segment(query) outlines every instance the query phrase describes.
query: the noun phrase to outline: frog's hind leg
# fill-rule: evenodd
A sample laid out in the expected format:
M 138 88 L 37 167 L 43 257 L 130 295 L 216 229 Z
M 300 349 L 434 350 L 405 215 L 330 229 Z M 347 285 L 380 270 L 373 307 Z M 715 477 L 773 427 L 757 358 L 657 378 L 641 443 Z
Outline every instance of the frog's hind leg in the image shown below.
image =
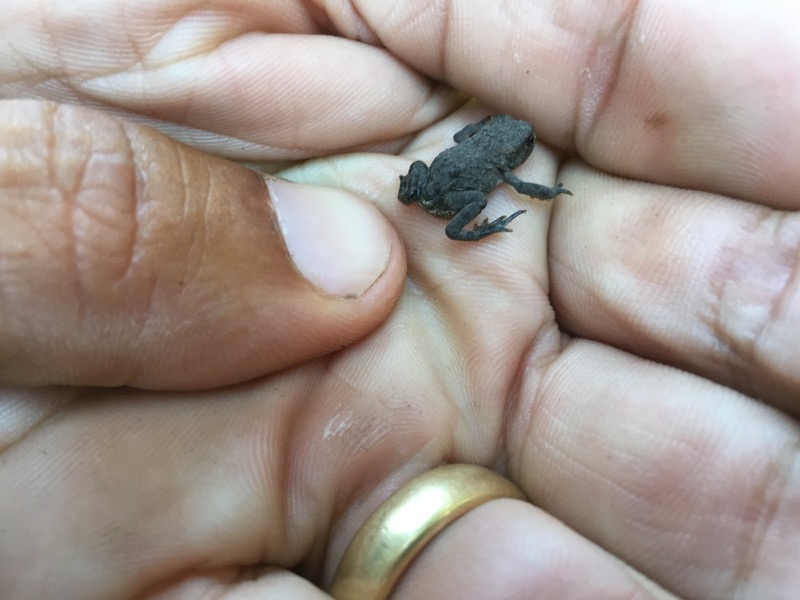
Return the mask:
M 572 195 L 570 191 L 564 188 L 559 182 L 556 186 L 550 187 L 539 184 L 529 182 L 525 182 L 516 177 L 513 173 L 509 172 L 502 175 L 504 180 L 518 192 L 533 198 L 544 200 L 550 200 L 561 194 Z
M 472 230 L 465 229 L 466 225 L 476 218 L 487 205 L 487 200 L 485 194 L 475 191 L 461 193 L 468 202 L 453 218 L 447 226 L 445 231 L 448 238 L 459 241 L 477 241 L 498 232 L 510 232 L 505 226 L 518 216 L 526 212 L 525 210 L 518 211 L 508 217 L 503 216 L 489 223 L 487 218 Z

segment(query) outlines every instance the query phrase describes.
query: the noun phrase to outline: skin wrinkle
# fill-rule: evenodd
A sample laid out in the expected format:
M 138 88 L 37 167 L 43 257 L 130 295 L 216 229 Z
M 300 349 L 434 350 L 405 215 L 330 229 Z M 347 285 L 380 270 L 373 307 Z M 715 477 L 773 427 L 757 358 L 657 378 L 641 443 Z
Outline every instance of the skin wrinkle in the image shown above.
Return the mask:
M 778 316 L 786 317 L 786 308 L 795 294 L 798 271 L 800 267 L 800 235 L 795 235 L 794 243 L 788 248 L 780 244 L 777 249 L 778 259 L 774 263 L 782 266 L 786 269 L 781 271 L 782 279 L 768 302 L 768 309 L 766 317 L 759 325 L 753 340 L 753 356 L 756 362 L 765 365 L 769 370 L 769 344 L 765 344 L 764 340 L 768 335 L 767 330 L 771 324 L 785 321 Z M 794 221 L 793 216 L 783 213 L 779 213 L 769 220 L 780 219 L 773 229 L 772 239 L 780 240 L 779 232 L 783 229 L 783 226 Z
M 0 439 L 0 456 L 5 460 L 9 460 L 10 453 L 21 447 L 26 440 L 38 433 L 47 425 L 56 420 L 61 418 L 62 412 L 69 407 L 82 402 L 94 396 L 95 390 L 90 388 L 72 387 L 69 391 L 69 397 L 49 405 L 47 410 L 43 410 L 36 420 L 25 427 L 15 431 L 16 437 Z
M 67 221 L 64 229 L 69 238 L 69 254 L 73 269 L 76 299 L 78 329 L 83 330 L 86 324 L 86 318 L 88 313 L 87 300 L 89 296 L 85 279 L 85 266 L 81 264 L 81 241 L 77 231 L 76 218 L 76 211 L 80 210 L 77 202 L 78 190 L 83 189 L 90 156 L 80 147 L 82 160 L 75 170 L 75 176 L 70 179 L 76 183 L 69 189 L 62 189 L 61 198 L 66 207 L 64 215 Z M 48 127 L 53 138 L 53 150 L 50 154 L 50 159 L 53 163 L 53 170 L 58 173 L 56 148 L 59 136 L 56 130 L 56 123 L 63 112 L 59 105 L 54 105 L 52 110 L 47 112 L 50 116 Z M 91 255 L 91 251 L 83 245 L 87 255 Z
M 145 205 L 143 201 L 147 186 L 142 175 L 146 171 L 146 167 L 141 164 L 139 155 L 135 150 L 128 126 L 124 121 L 119 129 L 123 136 L 129 160 L 133 166 L 135 175 L 133 183 L 134 189 L 130 191 L 134 200 L 135 209 L 132 214 L 134 225 L 130 247 L 131 251 L 128 263 L 129 267 L 121 279 L 129 281 L 137 268 L 136 249 L 143 248 L 146 244 L 141 235 L 142 231 L 141 223 L 144 218 Z M 141 302 L 141 330 L 146 334 L 151 328 L 151 318 L 155 313 L 154 308 L 156 290 L 158 286 L 158 280 L 149 274 L 138 283 L 137 290 L 144 293 Z M 134 381 L 142 379 L 147 369 L 147 360 L 142 360 L 137 362 L 129 361 L 127 368 L 129 380 Z M 155 328 L 160 326 L 157 322 Z
M 56 56 L 58 62 L 53 68 L 46 71 L 45 80 L 55 79 L 56 81 L 63 82 L 62 76 L 57 74 L 64 74 L 69 73 L 69 61 L 65 61 L 61 48 L 61 44 L 58 40 L 61 38 L 61 34 L 57 33 L 59 28 L 58 23 L 50 23 L 49 13 L 46 7 L 46 2 L 42 0 L 39 3 L 41 14 L 41 30 L 46 35 L 47 41 L 46 57 Z M 36 64 L 37 70 L 40 70 L 41 64 Z M 29 77 L 24 77 L 25 81 Z M 71 85 L 68 89 L 73 89 Z M 57 13 L 57 10 L 52 11 Z
M 786 491 L 789 486 L 793 465 L 797 462 L 800 451 L 800 442 L 796 439 L 783 450 L 777 454 L 777 459 L 770 462 L 762 472 L 760 485 L 754 487 L 747 506 L 755 511 L 754 519 L 743 514 L 743 523 L 750 523 L 750 527 L 745 528 L 737 541 L 736 562 L 730 592 L 720 597 L 740 597 L 739 591 L 743 590 L 743 598 L 751 578 L 756 570 L 770 527 L 775 524 L 775 519 L 782 500 L 786 497 Z
M 327 521 L 327 525 L 316 524 L 311 528 L 306 527 L 306 545 L 309 544 L 308 531 L 316 531 L 312 536 L 309 547 L 297 569 L 301 573 L 307 573 L 317 580 L 327 578 L 326 571 L 337 564 L 344 548 L 340 547 L 330 565 L 323 558 L 329 555 L 337 539 L 348 531 L 351 537 L 355 532 L 351 520 L 353 511 L 359 512 L 365 499 L 362 491 L 367 488 L 366 502 L 375 490 L 356 484 L 342 486 L 339 493 L 327 501 L 319 499 L 317 495 L 309 492 L 309 486 L 320 483 L 309 478 L 310 455 L 316 453 L 305 444 L 295 452 L 286 454 L 297 458 L 292 461 L 281 460 L 281 465 L 288 465 L 285 482 L 289 482 L 291 471 L 305 472 L 306 478 L 296 477 L 294 486 L 284 485 L 288 493 L 282 494 L 285 515 L 292 515 L 288 522 L 298 528 L 298 514 L 314 514 L 319 524 Z M 292 411 L 293 415 L 302 415 L 308 412 L 308 404 L 313 398 L 327 396 L 333 387 L 346 389 L 342 397 L 358 397 L 362 386 L 358 381 L 359 375 L 350 373 L 345 377 L 338 367 L 338 359 L 331 355 L 317 359 L 314 369 L 317 373 L 309 386 L 301 388 L 296 394 L 303 398 Z M 350 440 L 360 440 L 356 445 L 339 437 L 337 444 L 345 446 L 351 461 L 370 461 L 369 455 L 375 444 L 374 431 L 370 432 L 371 416 L 367 422 L 356 422 L 349 428 Z M 308 424 L 298 426 L 302 418 L 291 418 L 292 427 L 286 436 L 288 448 L 304 437 L 303 430 Z M 307 504 L 302 511 L 297 508 L 303 503 Z M 323 381 L 322 372 L 328 378 L 328 382 Z M 368 444 L 363 446 L 366 433 Z M 296 532 L 284 531 L 287 536 Z M 287 539 L 298 539 L 296 534 Z M 335 386 L 329 382 L 335 377 Z M 306 508 L 313 503 L 313 509 Z M 305 482 L 305 492 L 301 484 Z
M 531 398 L 526 398 L 523 393 L 529 378 L 525 376 L 533 365 L 541 365 L 541 370 L 546 374 L 549 370 L 556 362 L 563 348 L 559 345 L 556 349 L 555 354 L 546 351 L 548 347 L 548 337 L 553 334 L 554 323 L 541 324 L 535 328 L 528 343 L 520 350 L 520 358 L 514 370 L 510 387 L 510 392 L 514 394 L 506 397 L 504 412 L 501 422 L 506 431 L 513 430 L 511 424 L 519 419 L 521 414 L 526 415 L 527 427 L 528 432 L 532 426 L 532 416 L 535 410 L 534 406 L 543 406 L 546 375 L 537 378 L 537 384 Z M 517 460 L 512 464 L 507 461 L 509 456 L 521 456 L 522 452 L 515 452 L 510 447 L 515 439 L 508 435 L 504 435 L 504 444 L 499 448 L 497 453 L 498 461 L 504 465 L 504 470 L 518 476 L 522 468 Z
M 732 299 L 728 296 L 732 288 L 739 289 L 747 280 L 748 267 L 755 240 L 757 250 L 768 248 L 771 254 L 773 247 L 762 244 L 761 240 L 771 240 L 776 238 L 775 232 L 782 228 L 773 224 L 778 218 L 782 223 L 792 215 L 778 214 L 766 207 L 758 211 L 758 218 L 752 227 L 742 226 L 746 233 L 745 239 L 752 241 L 748 246 L 727 245 L 723 248 L 720 264 L 713 272 L 709 287 L 712 297 L 709 303 L 712 310 L 706 324 L 722 347 L 722 355 L 729 355 L 727 372 L 729 376 L 752 395 L 754 391 L 752 382 L 743 373 L 741 367 L 751 361 L 769 366 L 762 358 L 767 352 L 758 351 L 764 346 L 764 339 L 777 307 L 784 306 L 792 296 L 791 283 L 797 281 L 797 274 L 800 263 L 798 257 L 799 250 L 797 241 L 792 248 L 778 248 L 778 252 L 788 256 L 792 264 L 787 266 L 788 273 L 777 286 L 758 286 L 770 290 L 770 295 L 759 307 L 767 310 L 750 311 L 761 315 L 758 323 L 737 329 L 734 324 L 729 323 L 730 317 L 725 315 L 731 312 L 736 313 L 735 306 L 731 306 Z M 777 260 L 774 264 L 785 264 L 785 261 Z M 774 274 L 770 281 L 776 281 Z
M 206 225 L 209 221 L 208 212 L 211 206 L 209 197 L 211 190 L 209 183 L 208 172 L 206 171 L 204 190 L 205 194 L 203 206 L 203 218 L 192 220 L 198 224 L 192 228 L 191 241 L 188 245 L 186 254 L 187 260 L 183 261 L 185 268 L 180 277 L 183 283 L 181 287 L 181 297 L 188 283 L 197 279 L 205 261 L 204 255 L 209 245 L 202 242 L 206 237 Z M 197 178 L 190 177 L 182 147 L 174 146 L 174 155 L 178 163 L 181 176 L 180 190 L 182 191 L 181 201 L 183 221 L 188 222 L 187 216 L 191 211 L 192 202 L 188 195 L 191 185 L 197 185 Z M 199 245 L 202 253 L 198 260 L 191 260 L 192 250 Z M 195 265 L 194 273 L 190 274 L 189 270 L 192 265 Z
M 443 81 L 450 81 L 447 69 L 450 43 L 451 38 L 449 34 L 451 27 L 451 20 L 453 12 L 453 0 L 440 0 L 441 9 L 438 13 L 442 23 L 441 34 L 438 39 L 443 40 L 440 56 L 440 70 Z
M 349 8 L 349 13 L 355 17 L 355 26 L 352 31 L 342 32 L 351 39 L 372 45 L 377 45 L 379 39 L 376 33 L 364 17 L 353 0 L 346 0 L 346 3 Z
M 525 388 L 526 374 L 531 364 L 535 363 L 539 364 L 547 363 L 541 367 L 546 372 L 555 362 L 563 348 L 559 346 L 554 356 L 549 350 L 547 339 L 552 333 L 554 323 L 542 320 L 534 329 L 529 340 L 520 351 L 520 357 L 515 368 L 511 370 L 512 378 L 509 387 L 509 395 L 505 396 L 504 415 L 500 422 L 505 427 L 519 416 L 521 409 L 526 400 L 522 392 Z M 539 377 L 534 397 L 529 399 L 531 406 L 539 405 L 546 376 Z M 546 294 L 549 284 L 549 271 L 545 273 L 547 280 L 542 284 L 535 275 L 530 276 L 531 289 L 540 288 Z M 506 434 L 504 444 L 497 456 L 503 455 L 502 462 L 506 463 L 506 457 L 515 454 L 509 450 L 510 439 Z M 548 226 L 545 247 L 548 254 L 550 226 Z M 552 219 L 553 210 L 548 210 L 548 220 Z M 529 417 L 533 414 L 530 410 L 524 410 Z M 510 472 L 519 473 L 519 465 L 516 470 Z M 551 310 L 552 304 L 548 303 Z
M 414 324 L 404 326 L 410 331 L 421 330 L 430 335 L 435 331 L 433 338 L 438 342 L 443 340 L 447 342 L 436 346 L 435 355 L 442 360 L 439 364 L 447 364 L 453 366 L 463 375 L 458 384 L 459 390 L 468 390 L 472 388 L 472 381 L 458 359 L 450 349 L 457 346 L 451 341 L 466 338 L 468 334 L 459 335 L 457 325 L 449 326 L 443 315 L 460 315 L 457 302 L 444 286 L 437 286 L 431 283 L 421 285 L 420 278 L 416 277 L 415 282 L 419 290 L 428 290 L 425 296 L 429 298 L 436 298 L 437 302 L 423 309 L 419 298 L 413 298 L 421 310 L 425 310 L 425 318 L 418 327 Z M 431 395 L 451 399 L 468 396 L 464 393 L 460 394 L 454 393 L 452 387 L 443 380 L 435 389 L 431 391 Z M 418 367 L 421 363 L 426 373 L 431 373 L 436 370 L 437 365 L 424 359 L 415 343 L 414 354 L 414 360 Z M 463 323 L 465 319 L 454 319 L 453 322 Z M 437 381 L 435 376 L 428 376 L 429 380 Z M 452 447 L 452 441 L 448 441 L 448 446 Z M 472 316 L 468 314 L 467 319 Z M 431 278 L 431 282 L 436 278 Z
M 95 81 L 112 76 L 136 73 L 140 75 L 157 72 L 165 68 L 174 67 L 198 57 L 211 55 L 227 42 L 234 41 L 249 32 L 258 30 L 252 29 L 231 31 L 226 37 L 217 41 L 214 46 L 202 46 L 196 54 L 176 56 L 172 61 L 149 65 L 147 59 L 149 53 L 173 30 L 196 11 L 187 9 L 187 11 L 169 20 L 170 26 L 160 31 L 158 37 L 147 38 L 150 48 L 143 48 L 138 44 L 136 35 L 131 34 L 128 24 L 137 20 L 139 8 L 133 15 L 123 15 L 119 22 L 123 23 L 126 41 L 125 49 L 133 55 L 125 64 L 116 64 L 111 68 L 102 71 L 92 70 L 87 78 L 76 78 L 64 61 L 60 47 L 51 41 L 51 45 L 59 59 L 59 65 L 51 71 L 61 74 L 54 80 L 74 93 L 75 98 L 90 102 L 96 102 L 98 107 L 109 109 L 117 108 L 123 110 L 122 106 L 115 105 L 109 98 L 96 98 L 85 87 Z M 50 34 L 50 27 L 45 24 L 46 31 Z M 185 101 L 185 105 L 190 105 L 191 101 Z
M 458 308 L 459 302 L 449 293 L 449 289 L 443 285 L 436 283 L 436 277 L 431 275 L 426 269 L 413 274 L 409 272 L 407 278 L 413 280 L 417 289 L 421 291 L 424 297 L 438 300 L 427 307 L 425 322 L 425 329 L 429 334 L 432 322 L 438 331 L 435 337 L 438 340 L 456 340 L 468 336 L 468 334 L 459 335 L 459 326 L 464 319 L 454 319 L 449 325 L 447 320 L 442 317 L 446 315 L 460 315 Z M 441 386 L 441 396 L 451 396 L 449 387 Z M 447 352 L 448 362 L 452 362 L 453 352 Z M 456 347 L 456 344 L 446 344 L 447 348 Z M 467 381 L 465 387 L 471 386 Z M 440 351 L 436 354 L 441 356 Z M 418 301 L 418 297 L 413 300 Z
M 790 304 L 792 296 L 790 292 L 794 289 L 798 289 L 798 281 L 800 281 L 800 229 L 795 223 L 795 216 L 791 214 L 780 213 L 781 220 L 776 229 L 778 233 L 782 230 L 785 225 L 795 228 L 789 232 L 794 238 L 793 243 L 789 247 L 784 249 L 782 258 L 787 260 L 788 274 L 779 293 L 777 293 L 769 313 L 769 319 L 778 321 L 778 317 L 785 317 L 787 312 L 787 305 Z M 776 236 L 779 240 L 781 236 Z
M 199 246 L 202 252 L 201 256 L 197 262 L 199 271 L 202 271 L 203 265 L 207 262 L 205 255 L 208 249 L 213 248 L 214 244 L 209 242 L 208 230 L 213 230 L 213 223 L 214 217 L 211 213 L 213 206 L 211 198 L 213 190 L 213 178 L 207 170 L 203 169 L 203 186 L 204 196 L 202 206 L 202 218 L 197 220 L 199 226 L 192 229 L 192 242 L 189 247 L 190 251 L 197 245 L 197 239 L 201 240 Z M 175 153 L 179 156 L 180 160 L 181 172 L 184 183 L 182 189 L 189 190 L 190 180 L 197 180 L 197 172 L 193 171 L 191 176 L 187 167 L 183 152 L 179 150 Z M 188 196 L 184 195 L 184 208 L 190 205 Z M 183 213 L 187 213 L 186 208 Z M 187 260 L 187 265 L 191 262 Z
M 326 4 L 330 0 L 306 0 L 302 2 L 302 9 L 307 19 L 316 27 L 315 31 L 306 33 L 312 33 L 324 35 L 335 35 L 335 30 L 329 16 L 329 10 Z M 352 7 L 352 0 L 348 0 L 348 4 Z
M 129 279 L 132 273 L 135 261 L 135 249 L 141 243 L 140 236 L 140 216 L 141 199 L 140 192 L 142 191 L 139 185 L 141 170 L 136 158 L 131 139 L 128 130 L 123 124 L 117 129 L 122 135 L 125 146 L 124 156 L 134 169 L 134 177 L 132 180 L 132 189 L 127 190 L 134 203 L 134 209 L 131 213 L 133 230 L 130 236 L 129 252 L 126 257 L 126 267 L 120 279 L 125 280 Z
M 279 442 L 276 446 L 281 457 L 278 461 L 273 450 L 276 445 L 272 441 L 273 429 L 267 424 L 257 425 L 257 442 L 252 445 L 256 454 L 252 464 L 270 465 L 269 469 L 259 473 L 254 470 L 251 474 L 260 484 L 259 489 L 263 499 L 262 506 L 278 506 L 276 513 L 282 517 L 271 522 L 274 527 L 268 532 L 273 534 L 279 531 L 280 540 L 276 542 L 272 535 L 262 535 L 260 544 L 256 548 L 256 560 L 267 565 L 279 562 L 279 553 L 275 547 L 287 546 L 287 540 L 291 539 L 287 528 L 296 523 L 297 518 L 290 518 L 290 509 L 292 489 L 291 484 L 293 471 L 291 461 L 293 445 L 296 439 L 294 433 L 297 428 L 298 419 L 290 416 L 287 421 L 292 425 L 281 429 L 278 435 Z M 296 412 L 304 403 L 298 403 L 291 412 Z M 286 492 L 275 494 L 275 489 L 282 489 Z M 278 486 L 271 485 L 275 481 L 279 482 Z M 259 452 L 264 457 L 258 460 Z
M 603 42 L 610 40 L 619 40 L 608 50 L 604 50 L 605 45 L 598 40 L 593 47 L 593 52 L 589 60 L 589 77 L 581 77 L 580 81 L 584 84 L 575 104 L 574 122 L 575 126 L 574 143 L 577 149 L 581 144 L 581 140 L 585 141 L 595 137 L 595 131 L 602 120 L 598 115 L 606 112 L 608 106 L 615 94 L 621 72 L 629 54 L 632 26 L 637 20 L 641 3 L 637 0 L 630 0 L 617 22 L 610 29 L 611 33 L 604 38 Z M 600 86 L 596 80 L 596 74 L 609 73 Z M 609 69 L 596 67 L 600 59 L 603 65 L 608 64 L 613 66 Z M 588 89 L 601 91 L 588 97 Z M 590 111 L 582 110 L 589 105 L 594 109 Z
M 147 272 L 147 277 L 142 279 L 146 281 L 146 291 L 144 283 L 140 282 L 137 287 L 139 291 L 145 291 L 144 295 L 140 303 L 140 312 L 143 316 L 140 329 L 146 333 L 150 328 L 151 316 L 157 312 L 154 308 L 156 292 L 159 285 L 159 280 Z M 129 270 L 123 278 L 129 281 L 137 268 L 141 271 L 141 266 L 137 265 L 136 254 L 136 248 L 142 248 L 147 244 L 140 235 L 141 229 L 141 218 L 139 208 L 142 204 L 142 198 L 138 184 L 140 170 L 137 164 L 136 168 L 137 190 L 134 197 L 137 208 L 133 216 L 135 231 L 131 244 L 130 265 Z M 140 361 L 138 366 L 133 365 L 131 379 L 138 379 L 144 375 L 146 361 Z M 135 163 L 135 157 L 131 159 Z
M 552 429 L 552 424 L 548 421 L 547 416 L 551 416 L 550 421 L 557 421 L 559 425 L 563 422 L 551 413 L 553 405 L 551 391 L 554 386 L 554 377 L 557 383 L 558 378 L 562 377 L 564 355 L 575 342 L 571 341 L 560 349 L 558 356 L 536 377 L 537 381 L 533 396 L 528 404 L 529 408 L 522 433 L 517 436 L 520 440 L 520 447 L 545 445 L 541 453 L 549 452 L 553 456 L 552 460 L 559 459 L 561 463 L 572 465 L 584 472 L 587 476 L 591 476 L 591 472 L 586 465 L 569 454 L 569 452 L 553 445 L 549 442 L 550 436 L 540 434 L 539 430 L 544 422 L 549 424 L 544 427 Z M 536 505 L 546 511 L 550 500 L 546 494 L 534 489 L 533 495 L 536 499 Z M 630 491 L 622 487 L 614 480 L 608 480 L 606 483 L 621 491 L 626 495 L 633 495 Z M 519 466 L 511 472 L 516 474 L 518 481 L 524 481 L 525 470 Z M 516 456 L 524 456 L 525 451 L 521 450 Z
M 436 79 L 445 82 L 450 80 L 447 67 L 448 63 L 448 45 L 451 17 L 453 10 L 453 0 L 438 0 L 437 2 L 429 4 L 426 8 L 425 14 L 434 16 L 439 24 L 435 38 L 442 41 L 439 47 Z M 408 29 L 413 27 L 413 21 L 409 20 L 402 24 L 396 24 L 395 29 L 401 30 Z M 376 32 L 376 37 L 381 43 L 381 47 L 391 50 L 384 42 Z M 408 18 L 416 17 L 419 18 L 420 14 L 407 14 Z
M 727 334 L 722 314 L 724 305 L 723 301 L 724 293 L 729 277 L 726 273 L 730 270 L 730 266 L 735 260 L 728 258 L 724 261 L 727 266 L 716 270 L 721 274 L 726 274 L 726 277 L 715 277 L 710 279 L 709 286 L 712 296 L 709 303 L 710 313 L 708 317 L 704 319 L 704 312 L 699 312 L 699 318 L 712 333 L 718 345 L 716 352 L 720 357 L 730 356 L 731 359 L 722 361 L 726 365 L 727 376 L 736 381 L 739 388 L 751 392 L 746 382 L 742 380 L 740 365 L 746 363 L 747 358 L 737 347 L 734 336 Z M 725 249 L 730 253 L 730 247 Z
M 144 69 L 144 64 L 147 54 L 147 50 L 143 50 L 136 42 L 136 36 L 131 33 L 129 26 L 131 19 L 135 19 L 137 15 L 135 14 L 121 14 L 121 20 L 124 28 L 126 43 L 128 47 L 132 49 L 136 58 L 136 63 L 128 66 L 127 70 L 131 70 L 131 67 L 140 66 Z M 181 18 L 176 18 L 168 29 L 160 32 L 160 35 L 154 40 L 150 40 L 152 43 L 151 48 L 164 38 L 165 34 L 173 29 L 186 15 Z M 125 9 L 128 8 L 128 3 L 123 3 L 121 7 L 122 12 L 125 13 Z
M 137 248 L 144 248 L 147 244 L 147 240 L 142 238 L 142 221 L 146 218 L 145 197 L 148 193 L 148 184 L 141 175 L 147 171 L 147 167 L 140 162 L 140 156 L 136 151 L 127 125 L 123 124 L 120 129 L 124 137 L 130 161 L 135 171 L 135 188 L 132 192 L 136 209 L 131 214 L 135 229 L 131 243 L 129 266 L 122 278 L 130 282 L 138 273 L 140 281 L 136 285 L 138 294 L 137 305 L 137 312 L 140 316 L 140 327 L 144 337 L 149 337 L 151 331 L 156 331 L 155 335 L 158 336 L 158 331 L 163 325 L 160 320 L 153 321 L 152 317 L 158 313 L 156 307 L 156 292 L 164 283 L 152 274 L 160 272 L 143 265 L 141 260 L 137 260 Z M 143 354 L 140 361 L 128 361 L 125 380 L 132 381 L 141 379 L 148 368 L 148 356 Z M 186 174 L 181 167 L 181 182 L 179 187 L 183 194 L 182 201 L 183 206 L 188 205 L 187 193 L 189 189 Z M 174 156 L 181 155 L 180 146 L 174 146 Z M 146 253 L 142 252 L 139 257 L 146 257 Z M 183 168 L 183 161 L 178 162 Z M 187 280 L 183 274 L 183 281 Z
M 448 358 L 450 363 L 456 365 L 460 370 L 465 372 L 460 386 L 462 393 L 447 394 L 456 399 L 463 399 L 468 401 L 474 398 L 486 397 L 485 395 L 475 393 L 476 389 L 480 387 L 480 381 L 476 381 L 476 372 L 469 363 L 470 357 L 462 357 L 457 352 L 453 352 L 450 348 L 460 348 L 471 347 L 469 343 L 475 336 L 480 325 L 464 328 L 463 323 L 468 323 L 474 318 L 472 306 L 463 307 L 456 293 L 448 293 L 448 289 L 441 287 L 442 293 L 438 295 L 442 308 L 439 312 L 440 323 L 448 323 L 442 316 L 447 315 L 453 315 L 457 318 L 450 319 L 449 327 L 445 327 L 447 334 L 440 339 L 454 340 L 448 351 Z M 465 414 L 479 412 L 474 408 L 468 405 L 461 407 Z M 500 396 L 504 398 L 508 397 L 508 392 L 504 391 Z M 462 358 L 465 359 L 463 368 L 460 364 Z

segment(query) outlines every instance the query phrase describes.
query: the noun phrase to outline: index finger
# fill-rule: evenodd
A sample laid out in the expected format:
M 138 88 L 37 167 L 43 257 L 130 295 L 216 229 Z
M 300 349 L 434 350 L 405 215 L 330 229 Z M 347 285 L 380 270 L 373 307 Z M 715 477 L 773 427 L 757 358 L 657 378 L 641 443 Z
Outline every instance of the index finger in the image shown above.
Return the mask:
M 542 2 L 482 3 L 453 0 L 444 12 L 439 5 L 416 0 L 399 4 L 362 0 L 355 5 L 386 46 L 410 64 L 503 110 L 532 118 L 541 137 L 563 147 L 573 146 L 587 162 L 601 169 L 644 180 L 717 192 L 782 208 L 800 207 L 796 192 L 800 179 L 800 122 L 795 118 L 800 110 L 800 40 L 793 25 L 800 21 L 800 3 L 775 1 L 764 3 L 641 2 L 637 3 Z
M 76 5 L 65 3 L 32 4 L 23 0 L 4 0 L 0 32 L 0 98 L 46 99 L 62 103 L 87 104 L 155 127 L 177 140 L 210 153 L 245 161 L 294 160 L 360 147 L 383 148 L 397 147 L 397 140 L 439 118 L 460 102 L 460 97 L 408 67 L 385 49 L 336 34 L 336 27 L 325 22 L 341 20 L 345 8 L 330 9 L 327 16 L 299 1 L 223 0 L 184 0 L 139 3 L 132 11 L 127 3 L 92 0 Z

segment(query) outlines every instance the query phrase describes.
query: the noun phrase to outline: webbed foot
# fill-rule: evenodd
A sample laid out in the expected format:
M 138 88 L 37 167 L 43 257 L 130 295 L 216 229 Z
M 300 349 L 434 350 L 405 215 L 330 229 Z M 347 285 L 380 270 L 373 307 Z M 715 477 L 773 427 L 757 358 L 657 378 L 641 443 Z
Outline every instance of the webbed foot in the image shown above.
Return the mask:
M 526 212 L 526 210 L 519 210 L 509 216 L 502 216 L 489 223 L 488 218 L 483 220 L 483 222 L 474 226 L 473 231 L 482 234 L 481 237 L 500 232 L 509 232 L 513 231 L 506 227 L 512 220 Z

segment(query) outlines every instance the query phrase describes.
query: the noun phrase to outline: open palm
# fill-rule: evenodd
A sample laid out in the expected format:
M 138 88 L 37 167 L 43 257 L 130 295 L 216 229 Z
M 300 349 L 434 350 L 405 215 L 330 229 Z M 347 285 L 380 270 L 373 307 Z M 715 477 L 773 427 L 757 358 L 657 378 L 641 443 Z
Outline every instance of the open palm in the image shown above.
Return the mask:
M 7 103 L 4 143 L 34 147 L 43 134 L 18 126 L 26 119 L 60 135 L 80 130 L 105 141 L 104 156 L 126 147 L 136 168 L 135 201 L 114 209 L 135 222 L 138 253 L 60 254 L 18 232 L 63 227 L 114 249 L 118 235 L 101 237 L 21 199 L 48 185 L 93 206 L 91 223 L 118 224 L 74 189 L 109 190 L 120 177 L 69 188 L 59 176 L 42 182 L 8 175 L 36 169 L 3 163 L 3 261 L 26 266 L 26 279 L 5 277 L 0 321 L 3 436 L 0 478 L 0 582 L 12 598 L 231 597 L 319 598 L 357 525 L 402 482 L 442 462 L 468 462 L 498 468 L 523 489 L 532 502 L 498 501 L 472 511 L 433 541 L 403 580 L 396 597 L 791 598 L 800 584 L 800 475 L 797 468 L 800 331 L 798 176 L 797 94 L 786 75 L 800 65 L 800 49 L 788 24 L 800 14 L 789 4 L 749 15 L 640 4 L 635 14 L 562 7 L 554 14 L 525 4 L 488 8 L 482 3 L 451 2 L 446 14 L 427 3 L 360 2 L 320 15 L 297 4 L 252 5 L 214 20 L 217 30 L 186 28 L 198 40 L 178 67 L 161 65 L 180 45 L 187 6 L 164 18 L 174 25 L 133 53 L 145 70 L 119 64 L 112 76 L 66 60 L 61 87 L 9 72 L 0 83 L 4 96 L 92 104 L 152 125 L 195 148 L 180 146 L 147 128 L 85 109 L 19 100 Z M 412 159 L 433 160 L 461 127 L 497 110 L 530 119 L 542 142 L 516 174 L 523 180 L 565 185 L 575 196 L 539 203 L 500 185 L 489 198 L 488 218 L 527 208 L 507 232 L 476 243 L 453 242 L 444 235 L 445 222 L 396 200 L 398 180 Z M 211 154 L 255 163 L 312 158 L 277 173 L 290 180 L 323 187 L 312 209 L 350 226 L 335 208 L 369 199 L 400 236 L 373 214 L 363 219 L 388 250 L 381 276 L 355 294 L 321 294 L 291 265 L 258 175 Z M 98 5 L 110 28 L 91 32 L 108 56 L 124 57 L 118 23 Z M 315 188 L 274 184 L 272 202 L 284 203 Z M 733 30 L 741 60 L 718 59 Z M 427 76 L 482 99 L 468 103 Z M 117 254 L 126 254 L 123 278 L 112 268 Z M 320 245 L 339 231 L 322 223 Z M 772 30 L 769 42 L 753 32 Z

